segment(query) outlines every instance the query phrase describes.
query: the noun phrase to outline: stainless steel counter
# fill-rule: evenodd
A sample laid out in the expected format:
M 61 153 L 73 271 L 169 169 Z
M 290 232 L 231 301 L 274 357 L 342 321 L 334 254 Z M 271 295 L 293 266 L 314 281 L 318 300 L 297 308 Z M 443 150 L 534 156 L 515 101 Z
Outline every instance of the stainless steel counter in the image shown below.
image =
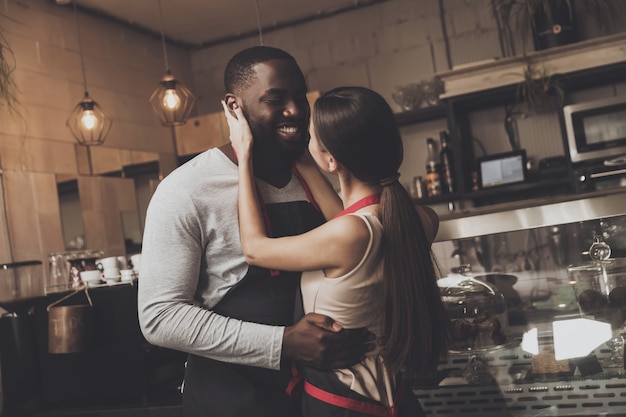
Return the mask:
M 614 189 L 609 191 L 530 200 L 508 204 L 497 205 L 477 209 L 461 210 L 441 217 L 441 222 L 436 241 L 444 241 L 513 231 L 530 229 L 615 216 L 626 213 L 626 190 Z

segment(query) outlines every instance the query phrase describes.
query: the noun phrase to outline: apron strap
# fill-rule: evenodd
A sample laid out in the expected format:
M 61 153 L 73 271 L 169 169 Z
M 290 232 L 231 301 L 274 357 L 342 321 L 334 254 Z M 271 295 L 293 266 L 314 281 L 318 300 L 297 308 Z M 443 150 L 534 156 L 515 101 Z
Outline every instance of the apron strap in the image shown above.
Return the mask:
M 292 359 L 291 364 L 291 369 L 292 377 L 287 386 L 285 391 L 288 396 L 292 397 L 301 394 L 301 389 L 303 378 L 298 369 L 296 361 Z
M 308 185 L 305 181 L 301 174 L 298 170 L 295 164 L 293 165 L 292 166 L 292 173 L 297 177 L 301 184 L 306 194 L 308 200 L 313 207 L 319 212 L 321 211 L 321 210 L 318 204 L 314 198 L 313 194 Z
M 304 383 L 304 390 L 308 395 L 321 401 L 338 407 L 378 417 L 397 417 L 397 410 L 396 406 L 402 398 L 404 387 L 403 380 L 399 385 L 394 401 L 394 405 L 387 407 L 383 405 L 370 403 L 338 395 L 319 388 L 305 380 Z

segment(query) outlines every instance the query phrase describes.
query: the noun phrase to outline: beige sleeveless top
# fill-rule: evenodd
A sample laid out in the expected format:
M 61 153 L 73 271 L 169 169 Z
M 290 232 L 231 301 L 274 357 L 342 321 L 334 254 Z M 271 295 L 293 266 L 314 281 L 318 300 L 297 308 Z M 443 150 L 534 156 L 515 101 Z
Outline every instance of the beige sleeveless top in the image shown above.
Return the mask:
M 302 273 L 301 288 L 305 313 L 313 312 L 329 316 L 346 328 L 366 327 L 380 338 L 380 323 L 382 312 L 382 260 L 380 254 L 380 248 L 383 231 L 379 219 L 370 212 L 357 212 L 350 214 L 362 218 L 370 232 L 370 240 L 364 255 L 356 267 L 345 275 L 335 278 L 326 278 L 323 271 L 311 271 Z M 364 360 L 348 369 L 338 369 L 334 370 L 340 381 L 358 393 L 391 406 L 394 390 L 393 379 L 389 377 L 379 353 L 379 348 L 369 354 Z

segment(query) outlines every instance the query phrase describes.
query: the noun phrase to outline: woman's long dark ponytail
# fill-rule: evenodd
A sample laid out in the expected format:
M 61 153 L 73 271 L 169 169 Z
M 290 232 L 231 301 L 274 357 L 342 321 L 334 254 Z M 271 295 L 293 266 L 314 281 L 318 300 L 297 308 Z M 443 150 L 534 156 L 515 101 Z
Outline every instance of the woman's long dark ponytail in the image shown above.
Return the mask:
M 440 360 L 447 352 L 447 339 L 449 327 L 449 321 L 443 305 L 437 284 L 436 265 L 431 250 L 431 244 L 427 236 L 419 214 L 404 187 L 397 180 L 394 184 L 384 187 L 381 196 L 381 220 L 383 227 L 384 275 L 383 286 L 384 302 L 383 325 L 383 337 L 384 347 L 382 353 L 390 372 L 406 371 L 410 376 L 426 377 L 435 370 Z

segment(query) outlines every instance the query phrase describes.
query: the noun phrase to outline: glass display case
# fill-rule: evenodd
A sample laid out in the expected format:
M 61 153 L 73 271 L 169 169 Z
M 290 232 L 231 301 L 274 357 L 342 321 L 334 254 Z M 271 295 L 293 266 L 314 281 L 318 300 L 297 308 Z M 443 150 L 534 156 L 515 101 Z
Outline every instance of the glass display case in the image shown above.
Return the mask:
M 455 213 L 442 219 L 438 236 L 433 248 L 440 270 L 439 285 L 453 325 L 449 357 L 439 364 L 437 375 L 416 385 L 415 390 L 427 415 L 480 416 L 626 416 L 626 374 L 624 370 L 624 343 L 626 308 L 626 240 L 626 193 L 607 192 L 580 196 L 576 199 L 540 200 L 517 206 Z M 480 313 L 491 313 L 492 320 L 486 327 Z M 595 291 L 581 297 L 583 291 Z

